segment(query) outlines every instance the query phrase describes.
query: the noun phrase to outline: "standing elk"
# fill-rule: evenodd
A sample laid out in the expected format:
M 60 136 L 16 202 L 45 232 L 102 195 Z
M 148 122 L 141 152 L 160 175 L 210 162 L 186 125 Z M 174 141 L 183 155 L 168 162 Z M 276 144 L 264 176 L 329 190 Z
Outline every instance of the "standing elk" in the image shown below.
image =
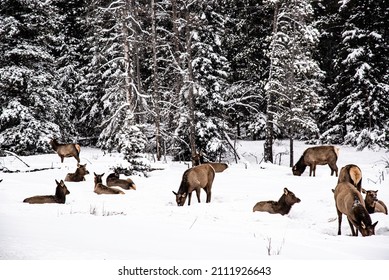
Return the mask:
M 53 203 L 64 204 L 66 200 L 66 195 L 70 194 L 63 180 L 59 182 L 55 179 L 57 185 L 55 195 L 53 195 L 35 196 L 24 199 L 24 203 L 36 204 Z
M 388 211 L 386 206 L 384 202 L 380 200 L 378 200 L 377 194 L 378 190 L 374 191 L 375 190 L 368 190 L 362 189 L 362 193 L 366 194 L 365 199 L 365 205 L 367 210 L 369 214 L 380 212 L 385 214 L 388 215 Z
M 76 173 L 68 173 L 65 178 L 65 181 L 74 182 L 78 182 L 85 181 L 85 175 L 89 174 L 89 172 L 86 168 L 86 164 L 83 165 L 77 164 L 77 168 L 75 172 Z
M 114 173 L 109 174 L 106 179 L 107 186 L 110 187 L 115 186 L 120 187 L 124 189 L 129 190 L 131 189 L 136 190 L 136 186 L 134 182 L 129 178 L 125 179 L 120 179 L 119 176 L 120 176 L 118 172 L 115 170 L 114 169 Z
M 116 189 L 108 187 L 102 184 L 102 178 L 104 175 L 104 173 L 99 175 L 99 174 L 94 173 L 95 178 L 94 179 L 95 186 L 94 188 L 94 192 L 97 194 L 125 194 L 123 191 Z
M 342 182 L 346 182 L 350 183 L 356 187 L 359 192 L 361 192 L 362 184 L 362 173 L 360 168 L 356 165 L 352 164 L 349 164 L 341 168 L 338 179 L 338 184 Z
M 206 193 L 206 203 L 211 203 L 211 190 L 215 175 L 215 172 L 223 172 L 229 165 L 222 163 L 206 163 L 191 168 L 185 171 L 182 177 L 182 180 L 178 191 L 173 193 L 176 197 L 176 201 L 178 206 L 183 206 L 185 203 L 187 196 L 188 198 L 188 206 L 190 205 L 192 192 L 196 190 L 196 194 L 198 202 L 201 203 L 200 196 L 201 189 L 204 189 Z
M 378 222 L 372 223 L 371 217 L 365 207 L 365 203 L 360 192 L 350 183 L 346 182 L 338 183 L 334 191 L 333 192 L 338 216 L 338 235 L 341 235 L 342 214 L 346 215 L 350 226 L 351 230 L 353 236 L 358 236 L 358 231 L 360 231 L 363 236 L 370 236 L 375 234 L 375 227 Z M 355 225 L 356 231 L 354 228 Z
M 278 201 L 271 201 L 273 200 L 265 201 L 261 201 L 255 204 L 253 208 L 253 212 L 258 211 L 263 212 L 267 212 L 271 214 L 278 214 L 285 215 L 289 213 L 291 209 L 292 206 L 296 203 L 298 203 L 302 201 L 297 197 L 296 197 L 294 193 L 290 191 L 286 188 L 284 188 L 284 192 L 283 194 Z
M 296 164 L 292 168 L 293 175 L 297 176 L 301 176 L 301 175 L 305 170 L 308 165 L 310 168 L 309 176 L 314 176 L 315 178 L 316 172 L 316 165 L 323 165 L 328 164 L 331 170 L 331 177 L 335 173 L 338 177 L 338 168 L 336 164 L 338 157 L 339 152 L 339 148 L 332 146 L 319 146 L 315 147 L 311 147 L 306 149 L 301 157 Z
M 53 150 L 57 152 L 57 153 L 61 159 L 61 163 L 63 163 L 65 157 L 73 157 L 78 161 L 76 162 L 80 163 L 80 157 L 79 159 L 80 150 L 80 146 L 81 145 L 72 143 L 68 144 L 62 144 L 58 143 L 57 139 L 53 138 L 49 142 Z

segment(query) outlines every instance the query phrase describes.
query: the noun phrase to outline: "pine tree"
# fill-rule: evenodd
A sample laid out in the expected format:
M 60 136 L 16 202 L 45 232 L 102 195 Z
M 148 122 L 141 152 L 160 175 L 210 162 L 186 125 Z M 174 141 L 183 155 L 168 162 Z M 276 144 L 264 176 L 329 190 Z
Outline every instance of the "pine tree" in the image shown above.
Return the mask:
M 223 1 L 222 8 L 226 20 L 224 37 L 222 43 L 224 52 L 230 66 L 228 73 L 228 82 L 230 85 L 226 95 L 226 102 L 228 103 L 226 120 L 231 127 L 235 128 L 236 137 L 241 138 L 264 139 L 266 103 L 264 89 L 265 81 L 268 75 L 269 61 L 266 53 L 269 43 L 267 38 L 271 32 L 272 12 L 272 7 L 263 3 L 265 1 L 249 0 L 229 0 Z
M 341 3 L 339 10 L 340 14 L 344 23 L 341 35 L 342 40 L 337 49 L 338 56 L 335 62 L 336 75 L 332 86 L 334 94 L 338 95 L 338 102 L 330 113 L 326 131 L 322 137 L 325 142 L 335 142 L 354 145 L 361 149 L 365 147 L 384 146 L 388 144 L 388 127 L 389 105 L 388 95 L 389 91 L 389 77 L 387 72 L 389 61 L 387 22 L 388 16 L 387 3 L 383 1 L 348 1 Z
M 0 13 L 1 17 L 0 26 L 0 101 L 1 105 L 0 112 L 0 142 L 2 147 L 24 155 L 38 153 L 47 152 L 51 150 L 48 144 L 49 137 L 56 136 L 69 137 L 73 131 L 73 127 L 70 121 L 73 108 L 72 103 L 68 104 L 69 97 L 57 82 L 59 78 L 56 71 L 57 67 L 57 59 L 63 39 L 61 24 L 61 18 L 56 8 L 51 1 L 12 1 L 6 0 L 0 2 Z
M 323 74 L 319 67 L 317 62 L 313 60 L 313 52 L 318 40 L 318 32 L 310 23 L 311 17 L 313 12 L 308 0 L 286 0 L 284 1 L 279 1 L 275 16 L 276 23 L 271 43 L 271 49 L 270 53 L 271 61 L 271 67 L 269 80 L 265 88 L 268 92 L 268 99 L 274 106 L 270 107 L 268 113 L 272 114 L 273 123 L 277 125 L 281 132 L 290 139 L 290 165 L 293 165 L 293 139 L 310 139 L 319 137 L 319 132 L 316 120 L 316 111 L 321 105 L 320 99 L 316 92 L 320 89 L 321 85 L 320 80 Z

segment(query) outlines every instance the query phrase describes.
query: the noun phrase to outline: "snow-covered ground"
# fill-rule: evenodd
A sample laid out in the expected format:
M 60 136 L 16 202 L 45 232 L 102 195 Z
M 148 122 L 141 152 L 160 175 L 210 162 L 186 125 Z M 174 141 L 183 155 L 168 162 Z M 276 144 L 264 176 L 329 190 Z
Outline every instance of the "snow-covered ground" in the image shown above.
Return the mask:
M 76 160 L 68 157 L 63 165 L 56 154 L 21 157 L 32 168 L 55 167 L 47 170 L 35 172 L 0 173 L 0 228 L 0 259 L 7 260 L 73 259 L 98 260 L 171 260 L 175 259 L 198 260 L 212 259 L 227 260 L 283 259 L 292 260 L 330 260 L 389 259 L 389 216 L 379 213 L 371 214 L 373 222 L 378 221 L 375 237 L 352 237 L 347 220 L 343 219 L 341 236 L 337 235 L 337 218 L 332 190 L 338 179 L 330 176 L 329 166 L 317 166 L 316 177 L 308 177 L 308 168 L 301 177 L 292 176 L 288 155 L 282 155 L 281 165 L 262 164 L 263 142 L 241 142 L 237 146 L 238 151 L 243 157 L 239 163 L 228 159 L 229 167 L 225 172 L 217 174 L 212 189 L 212 203 L 205 204 L 205 192 L 202 192 L 202 203 L 198 204 L 194 193 L 191 206 L 177 207 L 172 191 L 177 191 L 184 171 L 189 167 L 184 162 L 151 163 L 155 167 L 163 169 L 151 172 L 149 177 L 130 177 L 136 182 L 137 190 L 125 191 L 125 195 L 98 195 L 93 192 L 93 172 L 105 173 L 104 180 L 112 167 L 123 162 L 119 154 L 106 154 L 95 148 L 81 148 L 81 162 L 86 163 L 90 173 L 84 182 L 66 184 L 70 192 L 64 205 L 54 204 L 32 205 L 21 202 L 25 197 L 54 194 L 56 180 L 64 179 L 67 172 L 75 172 Z M 338 168 L 350 163 L 356 164 L 363 170 L 363 188 L 378 190 L 378 197 L 389 205 L 389 170 L 385 168 L 385 161 L 389 161 L 389 155 L 383 151 L 357 151 L 353 148 L 341 146 Z M 277 200 L 282 194 L 284 186 L 290 189 L 301 199 L 301 203 L 294 205 L 290 213 L 284 216 L 251 211 L 254 204 L 261 200 Z M 25 166 L 15 156 L 0 157 L 0 165 L 13 170 L 26 170 Z M 296 141 L 295 148 L 295 162 L 308 146 Z M 288 151 L 287 142 L 276 142 L 275 153 Z

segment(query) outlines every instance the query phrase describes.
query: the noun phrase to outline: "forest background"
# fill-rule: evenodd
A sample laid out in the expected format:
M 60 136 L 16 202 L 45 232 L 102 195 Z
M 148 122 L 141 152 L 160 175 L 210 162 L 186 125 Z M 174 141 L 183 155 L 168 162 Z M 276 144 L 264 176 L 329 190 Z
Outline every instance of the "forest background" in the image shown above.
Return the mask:
M 129 160 L 144 152 L 154 153 L 159 161 L 166 153 L 177 159 L 190 160 L 192 156 L 201 151 L 208 160 L 217 160 L 227 153 L 234 153 L 233 145 L 234 139 L 266 139 L 264 159 L 273 163 L 272 145 L 275 138 L 290 139 L 290 162 L 293 163 L 293 139 L 311 142 L 352 145 L 361 148 L 389 147 L 389 44 L 389 6 L 387 0 L 256 0 L 146 0 L 1 0 L 0 6 L 0 148 L 22 155 L 52 152 L 47 138 L 56 137 L 65 142 L 79 142 L 83 145 L 96 145 L 105 150 L 122 152 Z

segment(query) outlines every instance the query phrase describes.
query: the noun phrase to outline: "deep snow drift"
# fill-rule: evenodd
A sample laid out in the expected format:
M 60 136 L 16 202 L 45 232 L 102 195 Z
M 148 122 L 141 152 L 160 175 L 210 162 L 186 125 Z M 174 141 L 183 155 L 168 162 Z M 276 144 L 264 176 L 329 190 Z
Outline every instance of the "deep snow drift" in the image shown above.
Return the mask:
M 211 259 L 229 260 L 236 259 L 348 259 L 389 259 L 389 216 L 379 213 L 371 214 L 373 222 L 378 221 L 375 237 L 352 237 L 348 223 L 344 216 L 341 236 L 337 235 L 337 218 L 332 190 L 336 186 L 337 178 L 330 176 L 329 166 L 317 166 L 316 177 L 308 177 L 308 168 L 301 177 L 292 176 L 288 155 L 282 155 L 281 165 L 259 163 L 263 153 L 263 142 L 241 142 L 236 146 L 242 158 L 237 164 L 229 158 L 229 169 L 216 175 L 212 190 L 212 203 L 205 204 L 205 192 L 202 192 L 202 203 L 198 204 L 194 193 L 191 206 L 177 207 L 172 191 L 177 191 L 184 171 L 188 168 L 187 163 L 179 162 L 155 163 L 151 162 L 152 166 L 163 169 L 151 172 L 148 177 L 132 176 L 138 190 L 125 191 L 125 195 L 98 195 L 93 192 L 93 172 L 100 173 L 105 172 L 104 181 L 113 166 L 125 163 L 119 154 L 106 154 L 95 148 L 81 148 L 81 162 L 86 163 L 90 173 L 84 182 L 66 184 L 70 192 L 64 205 L 55 204 L 31 205 L 22 202 L 24 198 L 36 195 L 49 195 L 55 192 L 55 180 L 64 179 L 67 173 L 75 171 L 76 163 L 73 157 L 66 159 L 63 165 L 56 154 L 31 156 L 21 158 L 33 168 L 54 167 L 54 169 L 35 172 L 0 173 L 0 227 L 0 259 L 76 259 L 99 260 L 142 259 L 147 260 L 194 259 L 198 260 Z M 385 151 L 357 151 L 353 148 L 341 146 L 338 167 L 351 163 L 357 164 L 363 171 L 363 188 L 379 190 L 378 197 L 389 205 L 389 170 L 385 166 L 389 156 Z M 284 216 L 251 211 L 254 204 L 261 200 L 278 200 L 284 187 L 290 188 L 302 202 L 295 204 L 289 214 Z M 28 170 L 16 157 L 8 156 L 0 159 L 0 165 L 13 170 Z M 297 142 L 295 146 L 295 162 L 309 145 Z M 277 142 L 274 153 L 287 152 L 287 142 Z

